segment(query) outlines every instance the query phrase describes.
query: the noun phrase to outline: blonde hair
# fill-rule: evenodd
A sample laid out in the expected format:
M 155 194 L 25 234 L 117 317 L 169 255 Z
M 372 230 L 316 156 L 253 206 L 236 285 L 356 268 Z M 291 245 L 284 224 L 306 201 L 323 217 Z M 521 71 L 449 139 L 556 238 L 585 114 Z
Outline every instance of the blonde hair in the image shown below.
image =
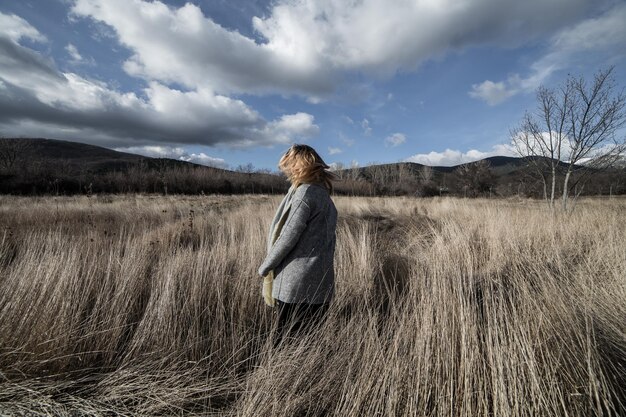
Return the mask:
M 333 189 L 332 181 L 336 181 L 340 178 L 335 174 L 326 170 L 330 168 L 313 148 L 307 145 L 301 144 L 293 144 L 281 158 L 278 165 L 279 169 L 285 173 L 291 183 L 297 186 L 303 183 L 319 183 L 324 185 L 331 193 Z

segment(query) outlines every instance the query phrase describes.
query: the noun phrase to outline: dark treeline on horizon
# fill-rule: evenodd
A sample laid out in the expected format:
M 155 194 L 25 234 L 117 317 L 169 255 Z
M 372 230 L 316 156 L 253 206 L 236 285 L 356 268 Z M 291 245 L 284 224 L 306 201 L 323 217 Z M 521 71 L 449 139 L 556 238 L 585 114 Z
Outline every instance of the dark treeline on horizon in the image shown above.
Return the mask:
M 185 166 L 168 166 L 167 160 L 152 159 L 153 164 L 143 163 L 102 172 L 82 171 L 56 163 L 20 164 L 10 169 L 0 169 L 0 193 L 20 195 L 65 195 L 107 193 L 209 194 L 284 194 L 290 185 L 283 175 L 254 172 L 237 172 L 189 164 Z M 413 170 L 410 164 L 386 164 L 335 171 L 342 178 L 334 184 L 334 195 L 377 196 L 397 196 L 404 195 L 420 197 L 444 196 L 477 197 L 518 197 L 543 198 L 542 180 L 532 171 L 523 167 L 507 174 L 498 174 L 497 170 L 479 162 L 462 166 L 448 172 L 435 171 L 429 167 Z M 615 195 L 626 194 L 626 173 L 623 168 L 597 173 L 579 189 L 574 180 L 574 190 L 581 195 Z
M 289 186 L 285 178 L 277 175 L 258 173 L 241 173 L 200 166 L 179 166 L 160 168 L 152 168 L 147 163 L 104 172 L 63 172 L 54 167 L 43 164 L 35 166 L 21 166 L 11 171 L 0 172 L 0 194 L 38 195 L 42 194 L 61 195 L 103 193 L 149 193 L 172 194 L 232 194 L 265 193 L 272 194 L 286 192 Z
M 251 163 L 234 171 L 194 164 L 174 159 L 145 157 L 81 143 L 43 139 L 0 139 L 0 193 L 20 195 L 63 195 L 107 193 L 210 194 L 284 194 L 290 186 L 285 176 L 263 170 L 255 170 Z M 532 166 L 526 158 L 494 157 L 453 167 L 433 167 L 403 162 L 335 170 L 341 179 L 334 184 L 334 195 L 383 196 L 395 196 L 404 195 L 420 197 L 444 196 L 477 197 L 504 197 L 545 198 L 545 183 L 537 171 L 537 158 Z M 592 172 L 584 167 L 573 173 L 570 191 L 577 195 L 626 195 L 626 169 L 621 166 L 602 171 Z M 559 179 L 556 191 L 558 195 L 562 192 Z

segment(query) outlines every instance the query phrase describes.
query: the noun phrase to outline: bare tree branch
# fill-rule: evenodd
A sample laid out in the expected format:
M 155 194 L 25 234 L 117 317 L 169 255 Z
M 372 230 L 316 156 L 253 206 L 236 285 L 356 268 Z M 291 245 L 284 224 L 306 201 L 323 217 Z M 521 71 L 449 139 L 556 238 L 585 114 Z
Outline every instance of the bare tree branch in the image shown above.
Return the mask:
M 614 67 L 610 67 L 595 74 L 593 84 L 589 85 L 583 76 L 575 77 L 571 76 L 556 90 L 540 86 L 537 90 L 537 108 L 535 114 L 526 112 L 519 126 L 511 130 L 510 135 L 517 152 L 520 156 L 528 158 L 529 164 L 539 173 L 544 183 L 544 195 L 550 206 L 554 206 L 557 176 L 563 174 L 562 195 L 562 207 L 566 209 L 569 195 L 573 188 L 582 188 L 585 182 L 596 173 L 613 165 L 623 154 L 626 149 L 626 137 L 617 138 L 616 133 L 626 124 L 626 97 L 623 91 L 616 92 L 615 81 L 612 75 Z M 548 180 L 550 184 L 550 192 L 548 196 L 547 187 Z

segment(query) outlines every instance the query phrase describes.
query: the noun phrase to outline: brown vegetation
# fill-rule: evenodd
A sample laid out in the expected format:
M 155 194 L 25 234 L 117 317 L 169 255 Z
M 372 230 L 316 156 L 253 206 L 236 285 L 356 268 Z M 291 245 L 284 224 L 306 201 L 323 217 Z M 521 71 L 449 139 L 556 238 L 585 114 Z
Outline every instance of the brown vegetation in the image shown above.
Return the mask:
M 266 170 L 255 170 L 251 164 L 239 166 L 235 171 L 195 164 L 180 160 L 165 158 L 153 158 L 116 151 L 102 147 L 75 142 L 47 139 L 11 138 L 0 138 L 0 193 L 23 195 L 62 195 L 104 193 L 204 194 L 284 193 L 290 186 L 284 176 L 272 174 Z
M 0 194 L 27 195 L 63 195 L 113 193 L 210 194 L 284 194 L 290 185 L 284 176 L 266 169 L 257 169 L 251 164 L 240 165 L 234 171 L 194 164 L 179 160 L 163 158 L 152 158 L 120 152 L 88 144 L 47 139 L 20 139 L 0 138 Z M 524 197 L 547 198 L 544 187 L 549 162 L 543 158 L 490 157 L 484 160 L 451 167 L 433 167 L 405 162 L 345 168 L 339 163 L 336 172 L 342 179 L 335 184 L 335 194 L 364 196 L 401 195 L 427 197 L 450 195 L 468 197 Z M 626 195 L 626 166 L 617 163 L 614 168 L 593 172 L 592 180 L 585 182 L 581 176 L 589 171 L 574 170 L 569 181 L 573 186 L 573 195 Z M 555 191 L 560 192 L 563 173 L 559 168 Z M 544 167 L 546 172 L 537 171 L 536 167 Z
M 22 197 L 0 196 L 0 414 L 108 415 L 112 413 L 150 415 L 324 416 L 420 415 L 473 416 L 624 415 L 626 394 L 626 298 L 625 201 L 621 199 L 583 199 L 573 214 L 549 213 L 541 202 L 517 200 L 490 200 L 335 197 L 339 218 L 336 260 L 337 294 L 326 321 L 310 335 L 274 350 L 269 339 L 274 312 L 262 302 L 256 269 L 264 256 L 267 226 L 280 197 L 263 195 L 190 197 L 132 196 Z

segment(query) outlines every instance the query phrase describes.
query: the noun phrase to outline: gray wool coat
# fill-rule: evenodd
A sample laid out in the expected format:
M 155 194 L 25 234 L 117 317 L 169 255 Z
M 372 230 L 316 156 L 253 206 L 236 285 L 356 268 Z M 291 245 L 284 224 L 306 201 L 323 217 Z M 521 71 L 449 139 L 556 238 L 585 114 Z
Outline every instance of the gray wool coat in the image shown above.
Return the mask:
M 270 270 L 274 270 L 274 280 L 272 288 L 272 298 L 288 303 L 305 303 L 318 304 L 330 301 L 334 294 L 334 257 L 336 238 L 337 211 L 327 189 L 323 185 L 303 183 L 294 190 L 292 187 L 281 203 L 274 218 L 268 239 L 268 253 L 257 272 L 262 276 L 267 275 Z M 287 218 L 277 239 L 271 245 L 271 238 L 274 226 L 286 210 L 288 210 Z

